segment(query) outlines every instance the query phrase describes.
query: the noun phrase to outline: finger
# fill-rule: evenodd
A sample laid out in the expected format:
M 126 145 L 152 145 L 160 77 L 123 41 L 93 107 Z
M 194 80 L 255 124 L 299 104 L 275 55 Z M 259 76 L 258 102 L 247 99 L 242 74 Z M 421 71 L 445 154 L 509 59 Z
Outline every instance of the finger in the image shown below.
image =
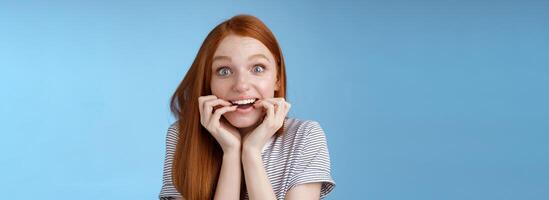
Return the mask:
M 271 103 L 267 101 L 263 101 L 259 104 L 267 110 L 267 115 L 266 120 L 269 120 L 274 119 L 275 114 L 274 109 L 274 105 Z
M 211 116 L 213 111 L 213 107 L 219 105 L 225 106 L 229 106 L 232 105 L 232 104 L 222 99 L 213 99 L 204 102 L 204 116 L 205 116 L 207 121 L 210 121 Z
M 279 119 L 281 123 L 283 123 L 289 111 L 289 108 L 290 104 L 288 102 L 284 101 L 283 102 L 279 102 L 281 103 L 280 107 L 281 107 L 279 112 L 278 115 L 278 119 Z
M 207 96 L 200 96 L 198 99 L 199 112 L 202 113 L 204 107 L 203 103 L 207 100 L 216 99 L 218 98 L 214 95 L 209 95 Z
M 291 106 L 292 105 L 283 98 L 279 98 L 281 99 L 281 104 L 284 112 L 285 110 L 286 114 L 289 110 Z
M 285 108 L 283 112 L 283 115 L 281 117 L 282 122 L 284 123 L 284 121 L 288 115 L 291 105 L 290 103 L 286 102 L 285 104 Z
M 208 108 L 208 105 L 206 104 L 208 101 L 212 101 L 217 99 L 218 98 L 214 96 L 213 98 L 208 98 L 204 100 L 203 101 L 201 107 L 202 107 L 202 111 L 201 115 L 205 124 L 207 125 L 209 123 L 209 119 L 211 115 L 212 111 L 212 108 Z
M 267 99 L 265 100 L 275 105 L 275 114 L 277 114 L 278 116 L 279 111 L 284 111 L 285 109 L 285 102 L 284 98 L 269 98 L 271 99 Z
M 221 99 L 211 99 L 213 100 L 208 100 L 204 102 L 204 110 L 205 110 L 210 107 L 212 108 L 212 109 L 217 107 L 218 106 L 220 107 L 229 106 L 233 104 L 225 100 Z
M 276 119 L 280 122 L 284 122 L 283 121 L 287 115 L 287 114 L 289 111 L 290 104 L 287 102 L 286 102 L 284 98 L 273 98 L 268 101 L 276 103 L 277 107 L 275 110 Z
M 286 106 L 284 105 L 286 104 L 285 100 L 281 98 L 280 100 L 279 98 L 277 102 L 276 100 L 276 103 L 278 107 L 277 112 L 282 111 L 284 111 Z
M 217 99 L 218 98 L 214 95 L 210 95 L 206 96 L 200 96 L 198 99 L 198 104 L 200 116 L 201 124 L 206 127 L 208 120 L 207 116 L 204 115 L 204 102 L 208 100 L 215 99 Z
M 227 112 L 234 111 L 236 110 L 238 106 L 234 105 L 236 106 L 228 106 L 217 109 L 214 113 L 211 118 L 211 121 L 215 121 L 218 122 L 223 114 Z

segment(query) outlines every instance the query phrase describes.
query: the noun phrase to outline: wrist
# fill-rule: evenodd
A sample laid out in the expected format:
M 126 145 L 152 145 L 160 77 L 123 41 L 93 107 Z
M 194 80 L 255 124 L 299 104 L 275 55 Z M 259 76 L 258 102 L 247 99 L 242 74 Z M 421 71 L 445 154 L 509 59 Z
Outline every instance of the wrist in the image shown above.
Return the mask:
M 247 144 L 243 145 L 242 149 L 242 153 L 243 155 L 246 154 L 260 154 L 261 151 L 260 151 L 259 147 L 258 147 L 251 145 L 245 145 Z
M 251 153 L 260 153 L 261 151 L 261 147 L 259 147 L 259 143 L 261 143 L 262 142 L 258 142 L 249 140 L 248 141 L 244 141 L 241 148 L 242 148 L 242 152 Z
M 260 152 L 257 148 L 249 147 L 243 147 L 241 155 L 243 163 L 244 162 L 249 161 L 255 159 L 260 159 L 261 161 L 261 150 Z
M 223 149 L 223 157 L 240 157 L 241 153 L 241 149 L 239 148 L 231 148 L 229 149 Z

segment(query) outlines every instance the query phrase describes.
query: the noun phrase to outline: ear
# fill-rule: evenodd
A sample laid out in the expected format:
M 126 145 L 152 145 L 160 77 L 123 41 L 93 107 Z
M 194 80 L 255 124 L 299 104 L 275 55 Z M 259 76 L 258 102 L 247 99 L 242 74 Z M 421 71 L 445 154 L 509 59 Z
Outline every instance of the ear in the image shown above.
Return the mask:
M 280 87 L 280 81 L 276 80 L 275 87 L 275 91 L 279 91 Z

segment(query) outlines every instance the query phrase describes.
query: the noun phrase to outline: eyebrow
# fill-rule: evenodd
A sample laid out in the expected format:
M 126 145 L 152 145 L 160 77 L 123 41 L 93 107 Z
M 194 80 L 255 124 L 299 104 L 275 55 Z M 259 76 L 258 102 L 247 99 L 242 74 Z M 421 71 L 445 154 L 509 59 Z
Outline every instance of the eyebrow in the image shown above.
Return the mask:
M 250 56 L 249 55 L 248 60 L 250 60 L 254 58 L 263 58 L 270 62 L 272 62 L 263 54 L 255 54 Z M 223 56 L 215 56 L 213 59 L 213 61 L 220 60 L 226 60 L 231 61 L 231 58 L 229 56 L 225 56 L 221 55 Z

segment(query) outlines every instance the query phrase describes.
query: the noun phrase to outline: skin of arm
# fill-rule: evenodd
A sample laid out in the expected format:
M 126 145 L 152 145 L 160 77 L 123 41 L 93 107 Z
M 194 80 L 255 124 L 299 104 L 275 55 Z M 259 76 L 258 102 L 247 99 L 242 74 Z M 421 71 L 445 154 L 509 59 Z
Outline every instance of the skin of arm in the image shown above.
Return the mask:
M 241 154 L 240 150 L 235 150 L 224 153 L 220 173 L 217 185 L 214 200 L 222 199 L 231 199 L 238 200 L 240 197 L 241 175 Z
M 274 98 L 256 101 L 253 106 L 257 108 L 265 107 L 266 115 L 262 123 L 250 133 L 245 135 L 242 150 L 242 165 L 244 172 L 244 176 L 248 193 L 251 200 L 275 200 L 276 196 L 273 190 L 262 162 L 261 154 L 262 148 L 273 134 L 283 125 L 283 121 L 289 109 L 289 104 L 282 98 Z
M 259 150 L 244 148 L 242 154 L 242 165 L 245 173 L 244 174 L 249 197 L 252 200 L 260 200 L 258 199 L 267 200 L 277 200 L 273 190 L 263 165 L 261 154 Z
M 316 200 L 320 199 L 321 182 L 315 182 L 311 183 L 301 184 L 294 187 L 289 190 L 285 197 L 286 200 L 311 200 L 315 199 Z
M 272 135 L 281 127 L 290 107 L 290 104 L 286 102 L 283 98 L 275 98 L 266 100 L 256 103 L 261 106 L 267 109 L 267 115 L 263 123 L 252 132 L 245 140 L 242 151 L 242 165 L 244 172 L 247 189 L 251 200 L 261 200 L 276 199 L 276 195 L 275 195 L 262 162 L 261 153 L 261 148 Z M 297 185 L 289 190 L 285 197 L 288 200 L 296 200 L 319 199 L 321 183 L 317 182 Z
M 243 150 L 242 156 L 242 160 L 243 166 L 245 173 L 245 179 L 248 191 L 249 191 L 249 196 L 251 200 L 262 199 L 276 199 L 276 197 L 273 190 L 265 170 L 262 161 L 259 151 L 251 149 Z M 289 190 L 285 197 L 286 200 L 318 200 L 320 197 L 321 182 L 316 182 L 312 183 L 301 184 L 294 187 Z
M 227 112 L 236 110 L 236 106 L 233 106 L 230 102 L 220 99 L 213 95 L 199 97 L 199 108 L 201 119 L 201 123 L 216 140 L 223 150 L 223 155 L 221 167 L 219 174 L 217 185 L 215 190 L 214 199 L 231 199 L 238 200 L 240 197 L 241 179 L 241 139 L 240 134 L 236 128 L 227 124 L 227 122 L 220 119 L 222 115 Z M 221 107 L 217 109 L 213 108 L 217 106 Z

